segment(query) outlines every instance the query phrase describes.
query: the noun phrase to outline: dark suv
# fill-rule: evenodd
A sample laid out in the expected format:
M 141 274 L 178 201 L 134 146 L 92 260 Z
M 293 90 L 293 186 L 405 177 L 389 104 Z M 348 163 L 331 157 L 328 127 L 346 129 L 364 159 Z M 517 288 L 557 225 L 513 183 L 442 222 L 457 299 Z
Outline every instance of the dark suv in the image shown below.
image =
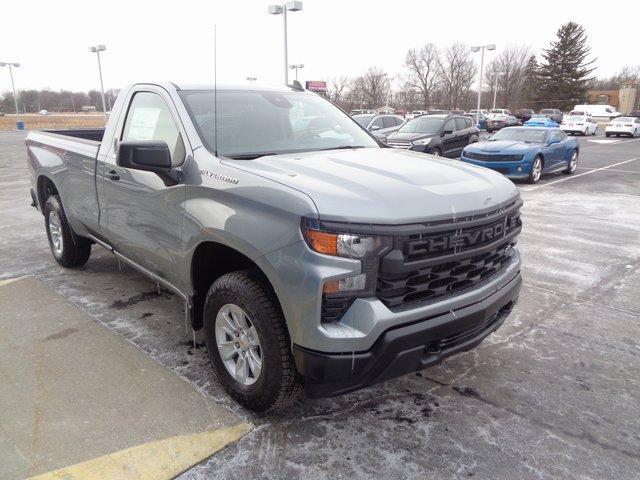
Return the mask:
M 457 115 L 422 115 L 407 122 L 396 132 L 387 137 L 387 144 L 394 148 L 409 149 L 438 156 L 457 158 L 464 147 L 471 143 L 477 142 L 479 138 L 479 131 L 470 117 Z
M 521 109 L 517 110 L 514 116 L 523 123 L 530 119 L 535 112 L 533 109 L 528 109 L 524 108 L 526 109 Z
M 551 119 L 557 123 L 558 125 L 562 123 L 563 117 L 563 112 L 557 109 L 541 109 L 539 113 Z

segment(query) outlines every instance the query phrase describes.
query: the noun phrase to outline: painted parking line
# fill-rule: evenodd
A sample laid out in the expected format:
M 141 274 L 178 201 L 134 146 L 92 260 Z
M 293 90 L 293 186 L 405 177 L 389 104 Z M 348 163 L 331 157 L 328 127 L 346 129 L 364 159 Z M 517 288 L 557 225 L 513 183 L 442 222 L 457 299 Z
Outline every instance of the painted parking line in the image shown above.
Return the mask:
M 568 176 L 565 178 L 560 179 L 542 184 L 536 185 L 526 188 L 522 188 L 522 190 L 527 191 L 531 191 L 548 186 L 559 183 L 567 181 L 583 176 L 595 173 L 601 171 L 610 169 L 617 166 L 632 162 L 638 160 L 638 156 L 633 158 L 603 167 L 592 169 L 588 171 L 575 175 Z
M 167 480 L 172 479 L 239 439 L 250 431 L 250 426 L 244 422 L 234 426 L 201 433 L 176 436 L 139 445 L 74 465 L 33 477 L 29 480 L 97 480 L 101 479 L 120 480 Z
M 590 139 L 587 141 L 599 144 L 612 144 L 621 142 L 623 140 L 615 139 L 617 140 L 603 139 Z
M 617 169 L 612 168 L 607 170 L 611 172 L 623 173 L 636 174 L 640 174 L 640 170 L 635 170 Z M 581 170 L 594 170 L 594 168 L 583 167 L 579 167 L 576 169 Z

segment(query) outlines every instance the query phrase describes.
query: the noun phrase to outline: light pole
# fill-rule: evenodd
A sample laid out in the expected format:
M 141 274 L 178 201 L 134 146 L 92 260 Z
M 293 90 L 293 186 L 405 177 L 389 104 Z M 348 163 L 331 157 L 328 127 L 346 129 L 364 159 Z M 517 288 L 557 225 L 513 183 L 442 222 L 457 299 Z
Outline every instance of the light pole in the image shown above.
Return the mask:
M 304 64 L 292 64 L 294 65 L 289 65 L 289 69 L 295 70 L 295 76 L 296 82 L 298 79 L 298 70 L 304 68 Z
M 12 67 L 20 67 L 20 63 L 14 62 L 0 62 L 0 67 L 8 66 L 9 69 L 12 88 L 15 108 L 16 112 L 16 126 L 17 130 L 24 130 L 24 123 L 20 120 L 18 104 L 12 71 Z
M 471 49 L 472 52 L 476 52 L 481 51 L 481 57 L 479 77 L 478 84 L 478 97 L 476 117 L 476 123 L 479 123 L 479 119 L 481 104 L 482 85 L 484 62 L 484 56 L 485 50 L 495 50 L 496 46 L 493 44 L 487 44 L 489 45 L 476 46 L 472 46 Z
M 107 121 L 107 114 L 104 90 L 100 58 L 100 52 L 106 50 L 106 45 L 97 45 L 89 47 L 90 52 L 97 53 L 97 58 L 99 70 L 101 93 L 103 112 L 105 120 L 105 125 Z
M 302 1 L 297 0 L 293 0 L 283 4 L 276 4 L 268 6 L 268 14 L 277 15 L 283 14 L 284 22 L 284 73 L 285 85 L 288 85 L 288 53 L 287 30 L 287 10 L 292 11 L 300 11 L 303 7 Z
M 497 75 L 494 75 L 494 91 L 493 98 L 492 109 L 495 109 L 496 107 L 497 88 Z

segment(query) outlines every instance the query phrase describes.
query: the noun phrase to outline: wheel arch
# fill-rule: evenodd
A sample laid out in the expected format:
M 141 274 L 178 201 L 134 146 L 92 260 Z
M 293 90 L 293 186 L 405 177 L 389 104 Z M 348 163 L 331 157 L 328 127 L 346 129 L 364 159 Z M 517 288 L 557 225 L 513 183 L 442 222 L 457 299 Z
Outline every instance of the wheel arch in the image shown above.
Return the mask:
M 264 269 L 255 261 L 248 256 L 233 247 L 211 240 L 204 240 L 195 247 L 191 260 L 190 269 L 190 279 L 192 290 L 192 301 L 193 311 L 191 316 L 192 328 L 196 330 L 202 329 L 204 304 L 208 290 L 213 283 L 224 274 L 240 270 L 251 270 L 260 278 L 273 294 L 282 312 L 282 307 L 275 289 Z
M 40 211 L 44 213 L 44 206 L 49 196 L 55 195 L 59 195 L 59 191 L 54 181 L 48 176 L 43 174 L 37 178 L 36 187 L 36 193 Z

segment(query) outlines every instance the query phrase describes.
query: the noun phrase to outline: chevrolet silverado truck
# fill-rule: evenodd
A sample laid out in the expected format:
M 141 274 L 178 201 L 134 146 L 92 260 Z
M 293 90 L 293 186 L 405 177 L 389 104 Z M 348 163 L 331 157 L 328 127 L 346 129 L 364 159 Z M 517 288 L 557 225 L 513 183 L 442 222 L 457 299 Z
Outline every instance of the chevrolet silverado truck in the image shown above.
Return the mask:
M 256 411 L 283 408 L 305 390 L 309 398 L 341 394 L 437 364 L 450 355 L 473 348 L 502 324 L 516 303 L 521 283 L 519 254 L 515 246 L 521 226 L 518 188 L 498 173 L 483 168 L 385 146 L 325 98 L 295 86 L 278 88 L 193 86 L 168 83 L 138 83 L 121 90 L 105 129 L 30 131 L 26 140 L 34 206 L 41 210 L 53 258 L 64 268 L 78 267 L 88 262 L 93 244 L 103 247 L 185 300 L 185 319 L 194 331 L 202 329 L 216 377 L 234 399 Z

